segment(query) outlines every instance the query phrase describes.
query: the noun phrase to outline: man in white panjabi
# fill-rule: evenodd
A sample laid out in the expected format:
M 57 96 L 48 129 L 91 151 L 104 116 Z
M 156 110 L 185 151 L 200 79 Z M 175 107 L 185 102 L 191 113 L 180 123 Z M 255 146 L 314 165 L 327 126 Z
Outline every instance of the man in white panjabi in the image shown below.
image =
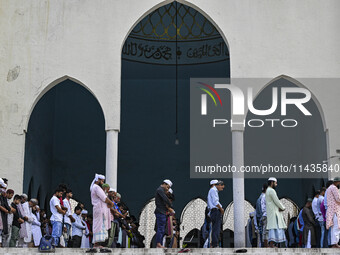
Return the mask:
M 113 204 L 106 195 L 104 191 L 101 186 L 104 184 L 105 177 L 104 175 L 96 174 L 94 179 L 91 184 L 90 188 L 91 194 L 91 200 L 93 207 L 93 243 L 94 245 L 92 249 L 88 250 L 88 252 L 97 252 L 97 248 L 99 248 L 101 252 L 111 252 L 111 250 L 104 247 L 105 242 L 108 238 L 108 231 L 111 226 L 110 225 L 108 219 L 109 215 L 108 214 L 109 210 L 106 208 L 114 206 Z
M 33 220 L 31 228 L 33 237 L 34 245 L 35 247 L 39 246 L 41 238 L 42 238 L 41 226 L 40 219 L 39 211 L 38 200 L 34 199 L 30 199 L 36 204 L 32 207 L 32 214 Z
M 24 212 L 24 215 L 25 221 L 21 226 L 20 232 L 19 247 L 28 247 L 28 244 L 32 242 L 32 232 L 31 228 L 33 220 L 32 211 L 32 210 L 28 201 L 27 202 L 28 196 L 25 194 L 23 194 L 22 197 L 22 208 Z M 27 221 L 26 219 L 27 217 Z
M 268 186 L 265 197 L 266 201 L 267 222 L 268 236 L 268 241 L 271 248 L 275 247 L 274 243 L 275 244 L 283 244 L 286 240 L 285 234 L 286 224 L 284 221 L 283 216 L 281 212 L 285 210 L 285 208 L 278 198 L 275 188 L 277 187 L 277 179 L 271 176 L 268 180 Z
M 88 225 L 86 221 L 87 215 L 88 215 L 88 211 L 86 210 L 82 210 L 81 214 L 82 216 L 82 220 L 85 224 L 85 230 L 83 232 L 81 243 L 81 248 L 90 248 L 90 244 L 89 239 L 90 230 Z

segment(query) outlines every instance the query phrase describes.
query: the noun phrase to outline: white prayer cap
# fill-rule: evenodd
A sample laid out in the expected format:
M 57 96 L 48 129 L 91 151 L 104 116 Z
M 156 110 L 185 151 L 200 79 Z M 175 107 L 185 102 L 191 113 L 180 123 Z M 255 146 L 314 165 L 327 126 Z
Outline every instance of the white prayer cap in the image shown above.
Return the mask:
M 37 205 L 36 204 L 36 208 L 40 209 L 41 208 Z
M 109 192 L 117 192 L 116 189 L 111 188 L 110 187 Z
M 28 199 L 28 196 L 25 194 L 23 194 L 20 196 L 26 199 Z
M 33 198 L 29 201 L 36 205 L 38 204 L 38 200 L 34 198 Z
M 82 209 L 81 214 L 88 214 L 88 211 L 87 210 L 83 210 Z
M 0 178 L 0 186 L 4 188 L 7 188 L 7 186 L 2 178 Z
M 271 177 L 267 180 L 270 181 L 272 181 L 277 182 L 277 179 L 275 177 Z
M 99 179 L 101 179 L 105 180 L 105 176 L 100 174 L 96 174 L 95 177 L 97 182 Z
M 121 198 L 121 197 L 120 193 L 116 193 L 116 197 Z
M 210 185 L 214 185 L 214 184 L 218 183 L 218 180 L 214 179 L 216 180 L 211 180 L 210 183 Z
M 172 182 L 168 179 L 166 179 L 162 182 L 167 184 L 171 187 L 172 186 Z
M 95 177 L 92 182 L 90 186 L 90 191 L 92 191 L 92 188 L 95 182 L 96 182 L 100 179 L 105 180 L 105 176 L 100 174 L 95 174 Z
M 173 194 L 173 191 L 170 187 L 169 192 L 169 193 Z

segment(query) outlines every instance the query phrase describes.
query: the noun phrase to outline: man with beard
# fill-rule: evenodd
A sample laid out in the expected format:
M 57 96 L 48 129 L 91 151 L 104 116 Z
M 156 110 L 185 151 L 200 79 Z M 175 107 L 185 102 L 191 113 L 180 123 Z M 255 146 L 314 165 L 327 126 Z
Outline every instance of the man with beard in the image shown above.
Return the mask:
M 168 198 L 166 194 L 169 189 L 171 188 L 172 184 L 173 183 L 169 180 L 167 179 L 163 181 L 163 183 L 156 189 L 155 200 L 156 208 L 154 214 L 155 212 L 156 220 L 156 244 L 157 248 L 166 248 L 162 245 L 163 241 L 163 237 L 165 233 L 166 219 L 166 213 L 168 210 L 172 213 L 174 213 L 171 202 Z
M 71 223 L 75 222 L 75 220 L 72 215 L 70 200 L 73 196 L 72 190 L 71 189 L 67 189 L 66 192 L 66 196 L 64 200 L 63 199 L 63 204 L 66 209 L 66 213 L 64 216 L 64 232 L 66 233 L 65 240 L 65 244 L 66 248 L 68 246 L 68 242 L 70 238 Z
M 286 225 L 284 221 L 283 216 L 281 212 L 285 210 L 285 208 L 280 201 L 275 190 L 277 186 L 277 179 L 271 176 L 268 180 L 268 186 L 265 197 L 266 199 L 267 223 L 268 235 L 269 246 L 274 249 L 274 243 L 278 244 L 282 243 L 286 241 L 285 233 Z
M 10 247 L 16 247 L 16 244 L 20 237 L 19 232 L 20 229 L 24 222 L 23 216 L 21 214 L 21 210 L 19 210 L 18 205 L 20 204 L 21 200 L 21 196 L 17 195 L 15 195 L 13 201 L 11 205 L 15 210 L 13 217 L 12 229 L 11 238 L 9 244 Z
M 61 207 L 60 200 L 61 196 L 62 198 L 63 190 L 59 188 L 57 189 L 56 189 L 54 194 L 50 201 L 50 210 L 52 214 L 51 218 L 50 219 L 52 226 L 52 236 L 54 240 L 54 246 L 58 246 L 59 245 L 59 241 L 62 234 L 62 229 L 63 215 L 67 214 L 65 209 L 64 211 Z
M 100 248 L 100 252 L 104 253 L 105 252 L 109 253 L 111 250 L 103 247 L 104 243 L 108 238 L 108 230 L 111 227 L 108 220 L 109 219 L 108 208 L 113 206 L 113 204 L 105 194 L 104 190 L 102 188 L 103 183 L 104 185 L 105 175 L 96 174 L 94 179 L 91 184 L 90 188 L 91 194 L 91 200 L 93 207 L 93 239 L 94 247 L 87 252 L 97 252 L 96 248 Z

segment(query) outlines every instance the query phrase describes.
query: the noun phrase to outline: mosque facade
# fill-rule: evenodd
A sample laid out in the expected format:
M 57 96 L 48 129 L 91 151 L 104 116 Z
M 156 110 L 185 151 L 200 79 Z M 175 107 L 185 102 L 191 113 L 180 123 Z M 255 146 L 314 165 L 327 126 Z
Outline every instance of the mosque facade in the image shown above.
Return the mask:
M 306 106 L 312 114 L 308 117 L 295 112 L 295 117 L 302 125 L 290 130 L 268 125 L 260 129 L 226 127 L 225 160 L 231 164 L 257 165 L 262 164 L 339 164 L 340 148 L 340 83 L 340 52 L 337 47 L 340 36 L 338 32 L 340 3 L 335 0 L 318 1 L 314 0 L 286 1 L 254 0 L 195 0 L 161 1 L 153 0 L 105 1 L 75 0 L 69 1 L 47 0 L 28 1 L 14 0 L 0 0 L 0 80 L 0 175 L 6 177 L 16 193 L 24 192 L 40 201 L 41 206 L 47 208 L 54 189 L 59 183 L 66 183 L 72 188 L 75 198 L 90 207 L 89 186 L 95 173 L 105 174 L 107 182 L 122 194 L 122 199 L 134 214 L 143 216 L 143 222 L 150 222 L 150 200 L 161 181 L 167 178 L 172 180 L 175 197 L 175 210 L 186 219 L 185 211 L 194 204 L 203 205 L 209 188 L 209 178 L 190 178 L 190 78 L 215 78 L 228 79 L 231 84 L 238 79 L 263 79 L 253 85 L 254 105 L 263 109 L 270 106 L 272 89 L 285 87 L 306 88 L 311 92 L 311 99 Z M 231 209 L 235 205 L 241 213 L 248 212 L 254 206 L 266 178 L 254 178 L 237 181 L 221 177 L 227 185 L 220 198 L 230 214 L 225 216 L 225 229 L 234 230 Z M 318 178 L 281 178 L 277 190 L 279 197 L 298 207 L 330 178 L 340 175 L 336 170 Z M 247 108 L 243 119 L 249 120 L 256 118 Z M 270 116 L 277 119 L 281 114 L 279 110 Z M 241 204 L 236 205 L 235 194 L 240 197 Z M 152 228 L 144 224 L 146 234 Z

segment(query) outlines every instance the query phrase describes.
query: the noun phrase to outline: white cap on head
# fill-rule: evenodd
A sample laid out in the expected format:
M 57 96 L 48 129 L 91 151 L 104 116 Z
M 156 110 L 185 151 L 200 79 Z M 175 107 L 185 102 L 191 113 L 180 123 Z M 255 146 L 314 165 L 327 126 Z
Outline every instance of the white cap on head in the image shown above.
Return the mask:
M 84 209 L 84 210 L 81 211 L 81 214 L 88 214 L 88 211 Z
M 33 198 L 29 201 L 32 203 L 36 205 L 38 204 L 38 200 L 34 198 Z
M 111 188 L 110 187 L 109 192 L 117 192 L 116 189 Z
M 267 180 L 270 181 L 272 181 L 277 182 L 277 179 L 275 177 L 271 177 Z
M 0 178 L 0 186 L 4 188 L 7 188 L 7 186 L 2 178 Z
M 28 199 L 28 196 L 26 194 L 22 194 L 21 197 L 25 197 L 23 198 Z
M 172 186 L 172 182 L 168 179 L 165 179 L 163 182 L 167 184 L 171 187 Z
M 90 186 L 90 191 L 92 191 L 92 188 L 95 182 L 96 182 L 100 179 L 105 180 L 105 176 L 100 174 L 95 174 L 95 177 L 92 182 Z
M 218 180 L 214 179 L 216 180 L 211 180 L 210 183 L 210 185 L 213 185 L 218 183 Z
M 173 191 L 170 187 L 169 192 L 169 193 L 173 194 Z

